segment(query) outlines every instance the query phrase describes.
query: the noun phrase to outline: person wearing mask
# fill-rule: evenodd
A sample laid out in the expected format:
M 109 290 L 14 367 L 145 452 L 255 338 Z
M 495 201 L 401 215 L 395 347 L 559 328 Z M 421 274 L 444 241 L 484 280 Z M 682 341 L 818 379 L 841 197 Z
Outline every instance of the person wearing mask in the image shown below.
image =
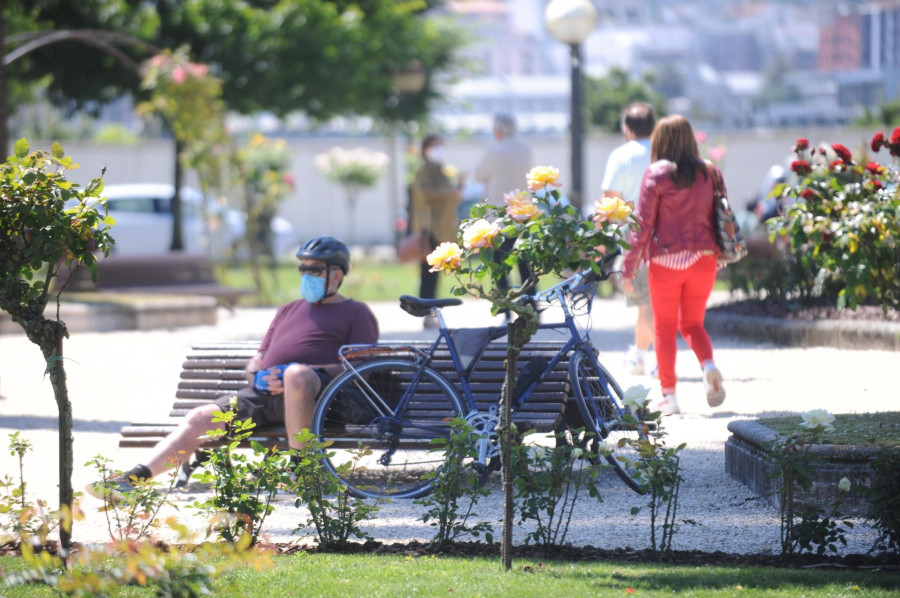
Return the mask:
M 377 320 L 367 305 L 341 295 L 338 290 L 350 268 L 350 248 L 342 241 L 328 235 L 309 240 L 298 252 L 302 297 L 279 308 L 262 341 L 258 352 L 246 366 L 248 388 L 219 397 L 209 404 L 192 409 L 173 432 L 158 444 L 146 459 L 120 476 L 111 480 L 112 491 L 91 483 L 85 490 L 97 498 L 121 502 L 137 481 L 150 479 L 163 472 L 174 463 L 188 459 L 203 443 L 203 437 L 210 429 L 224 429 L 224 423 L 212 421 L 214 412 L 235 409 L 235 420 L 251 419 L 258 426 L 285 425 L 291 448 L 303 448 L 294 436 L 302 430 L 310 428 L 316 399 L 333 377 L 342 371 L 338 355 L 339 347 L 348 344 L 371 344 L 377 342 L 379 331 Z
M 639 229 L 630 232 L 631 249 L 625 253 L 622 270 L 623 285 L 628 291 L 640 262 L 649 262 L 648 279 L 651 303 L 655 319 L 655 349 L 662 397 L 650 403 L 650 410 L 674 415 L 680 412 L 676 391 L 676 374 L 677 332 L 681 333 L 698 360 L 702 371 L 708 405 L 712 407 L 721 405 L 725 397 L 722 375 L 715 363 L 712 344 L 704 326 L 706 306 L 716 278 L 718 248 L 713 223 L 714 175 L 722 176 L 716 167 L 701 158 L 692 127 L 686 118 L 677 114 L 660 119 L 651 137 L 651 164 L 643 176 L 636 214 Z
M 461 198 L 459 181 L 454 169 L 446 164 L 444 138 L 437 134 L 429 134 L 422 140 L 421 149 L 423 162 L 416 172 L 411 187 L 410 232 L 414 234 L 424 232 L 430 235 L 431 247 L 435 247 L 443 242 L 453 242 L 457 241 L 458 221 L 458 208 Z M 435 298 L 439 273 L 430 271 L 430 266 L 424 259 L 420 264 L 420 285 L 419 296 L 423 298 Z M 433 317 L 426 317 L 425 327 L 435 327 L 437 323 Z

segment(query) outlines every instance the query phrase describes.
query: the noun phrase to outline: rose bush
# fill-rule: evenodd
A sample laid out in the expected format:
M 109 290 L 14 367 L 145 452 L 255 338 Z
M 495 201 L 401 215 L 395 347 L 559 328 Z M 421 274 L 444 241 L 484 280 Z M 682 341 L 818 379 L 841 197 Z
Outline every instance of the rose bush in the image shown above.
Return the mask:
M 596 260 L 602 253 L 624 245 L 622 224 L 635 224 L 631 204 L 623 202 L 610 209 L 596 202 L 593 218 L 585 219 L 576 207 L 561 203 L 558 188 L 559 170 L 551 166 L 537 166 L 526 174 L 527 191 L 514 190 L 506 194 L 504 206 L 494 206 L 483 200 L 471 208 L 469 217 L 458 228 L 457 242 L 442 242 L 426 259 L 432 271 L 454 275 L 459 283 L 450 290 L 455 295 L 470 295 L 490 301 L 494 315 L 503 310 L 518 315 L 507 328 L 507 353 L 505 379 L 501 395 L 500 418 L 497 429 L 501 447 L 501 461 L 504 495 L 504 510 L 501 559 L 507 571 L 511 567 L 512 523 L 514 517 L 512 459 L 511 390 L 515 385 L 516 376 L 515 365 L 521 349 L 537 329 L 540 319 L 535 307 L 519 299 L 532 292 L 540 277 L 551 273 L 559 276 L 569 269 L 599 269 Z M 503 287 L 499 284 L 521 260 L 527 263 L 531 273 L 519 288 Z M 510 252 L 499 253 L 506 239 L 516 239 L 516 243 Z
M 533 316 L 533 308 L 518 301 L 519 297 L 532 292 L 540 277 L 549 274 L 562 275 L 565 270 L 598 268 L 595 261 L 601 253 L 626 245 L 622 226 L 635 223 L 632 204 L 617 197 L 605 197 L 595 202 L 592 217 L 585 220 L 576 208 L 560 203 L 559 170 L 551 166 L 537 166 L 525 175 L 526 191 L 514 190 L 505 195 L 505 204 L 499 207 L 482 202 L 472 207 L 469 218 L 464 220 L 459 227 L 458 241 L 442 243 L 426 258 L 433 271 L 454 275 L 461 284 L 451 291 L 457 295 L 472 295 L 492 301 L 494 313 L 507 309 L 521 316 Z M 527 262 L 533 274 L 518 289 L 500 289 L 496 282 L 509 274 L 519 261 Z M 495 259 L 503 242 L 511 238 L 517 239 L 514 250 Z
M 790 166 L 798 182 L 778 186 L 772 191 L 786 207 L 782 215 L 769 221 L 769 232 L 772 237 L 782 235 L 789 242 L 792 254 L 800 270 L 814 273 L 816 288 L 820 291 L 829 284 L 837 289 L 837 306 L 854 308 L 861 303 L 873 303 L 887 308 L 900 309 L 900 193 L 898 187 L 897 159 L 900 155 L 900 126 L 887 138 L 882 132 L 876 133 L 871 142 L 873 153 L 886 148 L 894 159 L 893 168 L 869 160 L 864 164 L 856 161 L 848 147 L 837 143 L 813 149 L 807 139 L 798 139 L 793 148 L 798 158 Z

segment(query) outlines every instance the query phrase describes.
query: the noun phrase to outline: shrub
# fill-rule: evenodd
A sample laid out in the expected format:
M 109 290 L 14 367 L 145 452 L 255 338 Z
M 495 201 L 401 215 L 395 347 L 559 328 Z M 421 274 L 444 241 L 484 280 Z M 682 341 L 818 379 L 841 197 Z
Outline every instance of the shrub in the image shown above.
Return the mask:
M 440 550 L 448 543 L 466 533 L 476 537 L 483 533 L 488 543 L 493 541 L 493 528 L 487 521 L 469 525 L 469 519 L 477 514 L 472 511 L 479 498 L 490 494 L 481 483 L 482 474 L 473 467 L 473 460 L 478 458 L 477 444 L 473 440 L 484 436 L 475 436 L 475 428 L 463 418 L 456 418 L 450 422 L 451 432 L 450 437 L 433 439 L 434 451 L 444 451 L 444 462 L 435 470 L 423 477 L 436 480 L 432 493 L 414 502 L 428 508 L 422 516 L 423 521 L 436 528 L 436 533 L 429 546 L 434 550 Z
M 838 308 L 854 307 L 869 301 L 884 308 L 900 309 L 900 191 L 897 169 L 873 162 L 857 163 L 848 149 L 840 144 L 822 145 L 818 150 L 810 148 L 808 140 L 800 138 L 793 148 L 798 158 L 790 166 L 799 183 L 776 186 L 773 192 L 786 205 L 783 215 L 769 221 L 770 236 L 784 235 L 791 246 L 793 258 L 803 269 L 814 273 L 815 288 L 819 290 L 828 283 L 836 284 Z M 876 153 L 885 146 L 895 158 L 900 156 L 900 126 L 887 141 L 881 132 L 873 138 L 871 146 Z
M 331 442 L 323 442 L 305 428 L 295 437 L 305 448 L 292 450 L 292 477 L 286 487 L 297 494 L 296 507 L 305 505 L 310 513 L 310 518 L 296 529 L 295 534 L 311 526 L 316 530 L 319 547 L 338 549 L 345 548 L 351 538 L 368 540 L 373 539 L 360 528 L 360 523 L 370 519 L 378 509 L 377 503 L 352 496 L 345 484 L 325 466 L 324 459 L 330 456 L 327 452 Z M 371 455 L 371 448 L 361 448 L 352 453 L 352 459 L 338 466 L 338 476 L 361 468 L 361 460 Z
M 512 451 L 512 472 L 516 490 L 515 500 L 521 517 L 519 525 L 532 521 L 536 524 L 535 530 L 526 536 L 526 542 L 533 542 L 547 546 L 564 544 L 578 498 L 585 489 L 589 496 L 602 503 L 602 496 L 594 483 L 602 466 L 588 461 L 580 442 L 569 443 L 564 440 L 565 433 L 560 433 L 555 447 L 548 447 L 517 444 Z M 583 438 L 584 430 L 574 432 L 575 436 Z
M 870 513 L 869 517 L 880 534 L 873 549 L 896 555 L 900 550 L 900 449 L 883 450 L 871 463 L 875 474 L 868 493 L 868 499 L 870 506 Z
M 235 411 L 214 412 L 212 422 L 225 423 L 225 428 L 207 432 L 208 437 L 217 440 L 225 440 L 223 445 L 208 450 L 209 457 L 204 471 L 192 476 L 201 482 L 212 486 L 213 495 L 202 501 L 195 501 L 191 506 L 214 516 L 210 531 L 216 532 L 224 540 L 235 542 L 246 533 L 250 536 L 251 542 L 255 544 L 265 519 L 274 509 L 272 502 L 281 484 L 289 481 L 287 475 L 287 457 L 274 448 L 268 449 L 256 441 L 251 441 L 252 457 L 237 450 L 241 442 L 249 438 L 255 425 L 251 420 L 234 420 Z

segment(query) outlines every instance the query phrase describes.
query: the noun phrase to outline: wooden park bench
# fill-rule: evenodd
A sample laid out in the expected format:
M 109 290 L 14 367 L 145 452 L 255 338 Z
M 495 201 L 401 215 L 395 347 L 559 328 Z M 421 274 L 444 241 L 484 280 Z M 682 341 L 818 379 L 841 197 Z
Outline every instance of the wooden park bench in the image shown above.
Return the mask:
M 184 361 L 175 399 L 167 422 L 151 423 L 134 423 L 121 429 L 119 446 L 125 448 L 154 446 L 174 429 L 182 417 L 193 408 L 209 403 L 221 395 L 244 388 L 249 384 L 243 372 L 249 359 L 258 352 L 259 341 L 232 341 L 216 343 L 204 343 L 195 345 Z M 569 396 L 568 359 L 564 359 L 532 393 L 513 419 L 520 431 L 534 429 L 540 432 L 553 432 L 563 420 Z M 470 382 L 480 411 L 487 412 L 490 407 L 498 404 L 505 373 L 506 341 L 500 340 L 491 343 L 480 361 Z M 532 341 L 524 347 L 519 357 L 517 371 L 521 370 L 532 358 L 543 357 L 549 360 L 558 350 L 564 341 Z M 266 446 L 287 447 L 287 435 L 284 426 L 255 429 L 252 437 L 245 442 L 255 440 Z M 446 350 L 433 361 L 433 366 L 455 384 L 460 395 L 457 376 Z M 406 345 L 425 349 L 430 346 L 430 341 L 390 341 L 391 346 Z
M 131 256 L 111 256 L 100 260 L 97 282 L 92 282 L 87 268 L 79 268 L 72 279 L 67 282 L 66 291 L 91 291 L 142 294 L 196 295 L 215 297 L 221 305 L 232 308 L 241 297 L 255 294 L 255 290 L 248 288 L 231 288 L 217 281 L 212 261 L 205 255 L 174 252 L 165 255 Z

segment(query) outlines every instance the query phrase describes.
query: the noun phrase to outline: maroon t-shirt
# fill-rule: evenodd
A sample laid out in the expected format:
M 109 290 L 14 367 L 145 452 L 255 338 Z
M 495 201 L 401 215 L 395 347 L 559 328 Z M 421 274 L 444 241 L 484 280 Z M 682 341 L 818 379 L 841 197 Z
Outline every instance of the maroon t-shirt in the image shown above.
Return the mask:
M 300 298 L 279 308 L 260 346 L 260 351 L 264 353 L 262 367 L 266 369 L 279 365 L 295 362 L 314 365 L 339 363 L 337 350 L 345 344 L 371 344 L 377 341 L 379 333 L 377 320 L 367 305 L 354 300 L 314 305 Z

